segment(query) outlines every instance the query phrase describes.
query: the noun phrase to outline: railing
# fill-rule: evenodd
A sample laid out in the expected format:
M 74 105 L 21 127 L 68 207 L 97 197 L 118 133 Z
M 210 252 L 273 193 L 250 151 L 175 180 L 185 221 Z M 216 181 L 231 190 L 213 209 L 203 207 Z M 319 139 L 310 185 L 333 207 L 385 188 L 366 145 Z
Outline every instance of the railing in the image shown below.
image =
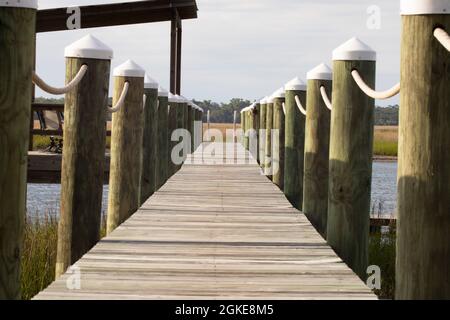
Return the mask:
M 278 90 L 270 96 L 244 109 L 242 113 L 243 146 L 260 159 L 260 165 L 267 176 L 282 189 L 293 205 L 304 212 L 326 240 L 348 265 L 363 279 L 367 277 L 374 125 L 374 99 L 387 99 L 401 93 L 398 157 L 399 161 L 398 184 L 396 297 L 402 299 L 450 299 L 450 282 L 443 283 L 441 275 L 449 273 L 450 252 L 447 247 L 450 242 L 450 189 L 448 180 L 450 176 L 450 75 L 447 67 L 450 63 L 450 38 L 447 31 L 450 27 L 450 3 L 434 1 L 406 1 L 402 2 L 403 25 L 401 58 L 402 81 L 386 91 L 375 91 L 376 52 L 355 37 L 333 51 L 333 71 L 322 63 L 307 74 L 307 85 L 297 78 L 286 84 L 284 97 Z M 390 224 L 392 220 L 378 219 L 373 227 Z M 251 146 L 259 144 L 259 151 Z

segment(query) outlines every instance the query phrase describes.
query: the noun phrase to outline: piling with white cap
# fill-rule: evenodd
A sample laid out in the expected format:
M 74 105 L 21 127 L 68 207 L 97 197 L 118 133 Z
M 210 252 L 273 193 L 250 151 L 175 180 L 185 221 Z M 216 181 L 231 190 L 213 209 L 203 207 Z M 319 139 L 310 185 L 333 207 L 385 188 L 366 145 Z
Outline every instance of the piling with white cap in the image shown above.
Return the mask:
M 273 118 L 273 106 L 274 100 L 272 96 L 269 96 L 266 101 L 266 128 L 265 149 L 264 172 L 265 175 L 272 181 L 273 168 L 272 153 L 272 140 Z
M 125 83 L 129 83 L 129 89 L 122 107 L 112 117 L 111 158 L 109 202 L 108 209 L 107 232 L 109 234 L 130 217 L 139 208 L 140 188 L 140 173 L 142 165 L 143 116 L 144 112 L 143 104 L 145 71 L 133 61 L 129 60 L 123 64 L 114 69 L 114 84 L 113 103 L 115 106 L 120 99 Z
M 325 105 L 321 96 L 320 89 L 323 86 L 331 98 L 332 80 L 332 71 L 327 65 L 322 63 L 307 73 L 307 93 L 306 110 L 307 110 L 305 130 L 303 190 L 303 203 L 302 210 L 311 222 L 323 237 L 326 237 L 328 204 L 328 182 L 330 126 L 331 112 Z
M 450 299 L 450 151 L 450 70 L 450 54 L 436 35 L 450 32 L 450 1 L 436 0 L 401 0 L 402 21 L 400 101 L 398 184 L 397 235 L 396 286 L 396 298 L 401 300 L 406 299 Z
M 283 106 L 285 103 L 285 91 L 284 86 L 276 91 L 273 95 L 274 100 L 273 105 L 273 126 L 274 132 L 273 139 L 272 144 L 273 142 L 273 176 L 272 180 L 282 191 L 284 188 L 284 179 L 285 157 L 285 116 Z
M 2 0 L 0 4 L 0 59 L 1 63 L 0 82 L 1 97 L 0 102 L 0 121 L 2 130 L 0 148 L 0 180 L 5 187 L 0 189 L 0 220 L 2 224 L 2 229 L 0 239 L 0 300 L 7 299 L 20 299 L 20 273 L 22 238 L 25 218 L 27 175 L 27 152 L 29 147 L 32 87 L 32 76 L 35 52 L 35 33 L 37 0 L 22 1 Z
M 374 119 L 374 100 L 361 91 L 351 75 L 352 70 L 358 70 L 365 81 L 371 88 L 375 87 L 375 76 L 376 54 L 371 48 L 357 38 L 352 38 L 333 51 L 333 96 L 332 100 L 330 148 L 329 179 L 329 191 L 327 233 L 328 242 L 343 260 L 364 280 L 367 276 L 370 209 L 372 166 Z
M 64 122 L 64 137 L 63 160 L 61 172 L 61 208 L 58 232 L 58 239 L 56 265 L 56 277 L 66 272 L 67 268 L 77 261 L 99 241 L 102 209 L 102 200 L 105 166 L 106 130 L 109 83 L 111 62 L 113 55 L 113 50 L 92 35 L 88 35 L 65 48 L 66 67 L 66 83 L 71 82 L 82 66 L 87 66 L 87 71 L 80 83 L 65 95 Z
M 259 125 L 258 138 L 259 150 L 259 154 L 258 158 L 260 163 L 260 166 L 264 173 L 265 161 L 265 155 L 266 133 L 266 124 L 267 118 L 266 120 L 267 106 L 267 96 L 260 100 Z
M 255 150 L 251 150 L 256 154 L 253 155 L 257 162 L 259 163 L 261 162 L 259 153 L 260 143 L 259 135 L 261 123 L 260 125 L 260 119 L 261 105 L 259 100 L 258 100 L 256 101 L 255 101 L 253 110 L 252 115 L 253 120 L 254 138 L 254 146 Z
M 305 118 L 301 113 L 296 103 L 296 96 L 305 106 L 306 98 L 306 84 L 298 77 L 296 77 L 285 84 L 285 108 L 286 112 L 285 119 L 285 164 L 284 187 L 284 193 L 293 206 L 300 210 L 302 209 L 303 189 L 304 148 L 305 126 Z
M 185 99 L 183 98 L 179 95 L 175 95 L 175 96 L 177 100 L 177 128 L 178 130 L 186 130 L 186 122 L 185 120 L 187 116 Z M 184 132 L 184 131 L 183 132 L 182 138 L 184 143 L 183 146 L 181 157 L 182 157 L 182 161 L 183 163 L 185 160 L 187 155 L 186 154 L 186 143 L 185 145 L 186 138 Z M 182 166 L 181 162 L 180 164 L 176 165 L 176 171 L 180 170 Z M 179 141 L 175 141 L 175 145 L 176 145 L 180 142 Z
M 158 164 L 156 172 L 156 189 L 160 189 L 164 185 L 168 178 L 168 164 L 169 160 L 168 149 L 168 98 L 169 92 L 160 86 L 158 89 L 158 130 L 157 134 L 158 138 L 158 155 L 156 160 Z
M 158 150 L 158 91 L 159 85 L 156 80 L 155 80 L 146 74 L 144 80 L 144 96 L 145 94 L 144 117 L 143 136 L 142 143 L 143 147 L 142 158 L 141 183 L 140 202 L 141 205 L 155 192 L 157 191 L 156 185 L 157 187 L 156 175 L 158 170 L 158 165 L 157 158 L 159 157 Z

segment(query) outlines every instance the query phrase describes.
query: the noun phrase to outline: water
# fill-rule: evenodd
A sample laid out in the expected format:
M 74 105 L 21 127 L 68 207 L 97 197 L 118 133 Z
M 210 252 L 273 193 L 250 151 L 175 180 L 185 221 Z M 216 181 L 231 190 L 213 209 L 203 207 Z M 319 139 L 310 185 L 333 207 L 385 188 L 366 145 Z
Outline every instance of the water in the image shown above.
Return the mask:
M 396 209 L 397 197 L 396 177 L 397 175 L 397 163 L 393 162 L 374 162 L 373 167 L 372 190 L 372 205 L 375 209 L 376 215 L 381 210 L 382 215 L 393 215 Z M 54 214 L 59 212 L 60 200 L 60 185 L 54 184 L 28 184 L 27 208 L 30 216 L 34 216 L 38 213 L 50 213 Z M 103 207 L 102 211 L 107 212 L 108 185 L 105 185 L 103 192 Z

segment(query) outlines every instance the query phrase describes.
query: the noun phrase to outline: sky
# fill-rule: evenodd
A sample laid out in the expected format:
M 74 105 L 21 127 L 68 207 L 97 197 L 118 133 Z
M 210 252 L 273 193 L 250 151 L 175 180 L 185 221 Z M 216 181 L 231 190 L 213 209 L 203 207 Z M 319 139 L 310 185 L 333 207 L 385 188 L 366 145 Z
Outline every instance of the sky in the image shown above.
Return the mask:
M 323 62 L 331 66 L 332 50 L 355 35 L 377 51 L 377 90 L 386 90 L 399 81 L 400 73 L 400 40 L 401 20 L 399 12 L 399 0 L 288 0 L 197 0 L 199 19 L 183 20 L 182 92 L 184 96 L 198 100 L 211 100 L 217 102 L 228 102 L 231 98 L 258 99 L 272 93 L 296 76 L 305 80 L 306 72 Z M 165 88 L 169 88 L 170 48 L 170 22 L 87 29 L 37 34 L 37 73 L 49 83 L 56 86 L 64 84 L 64 47 L 88 34 L 92 34 L 115 50 L 112 69 L 129 59 L 134 60 Z M 39 8 L 60 7 L 131 1 L 127 0 L 39 0 Z M 398 103 L 398 96 L 389 100 L 377 101 L 377 105 L 385 106 Z M 39 90 L 36 96 L 48 96 Z

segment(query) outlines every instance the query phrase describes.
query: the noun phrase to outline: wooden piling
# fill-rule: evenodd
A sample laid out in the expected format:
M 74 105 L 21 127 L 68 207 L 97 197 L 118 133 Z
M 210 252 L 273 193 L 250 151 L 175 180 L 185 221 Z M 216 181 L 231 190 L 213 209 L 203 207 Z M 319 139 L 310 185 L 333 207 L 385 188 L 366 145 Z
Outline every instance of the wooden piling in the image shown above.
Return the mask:
M 83 65 L 88 67 L 87 72 L 82 80 L 75 88 L 65 95 L 64 120 L 64 143 L 61 174 L 61 206 L 59 223 L 56 265 L 56 278 L 61 275 L 95 245 L 100 238 L 106 142 L 106 115 L 107 109 L 111 60 L 113 56 L 113 51 L 97 39 L 89 35 L 66 48 L 66 83 L 70 82 L 76 76 Z
M 275 92 L 273 96 L 274 99 L 273 104 L 273 127 L 274 131 L 273 150 L 273 176 L 272 180 L 282 191 L 284 188 L 284 178 L 285 156 L 285 115 L 283 109 L 283 104 L 285 104 L 285 92 L 284 88 L 281 88 Z
M 146 75 L 144 82 L 145 103 L 143 117 L 143 134 L 142 143 L 143 147 L 142 152 L 141 188 L 140 197 L 140 204 L 142 205 L 156 190 L 156 175 L 157 159 L 159 156 L 157 147 L 158 145 L 158 139 L 157 135 L 158 131 L 158 83 L 150 77 Z
M 168 167 L 169 177 L 173 176 L 176 171 L 176 166 L 172 158 L 172 151 L 176 144 L 172 139 L 172 135 L 177 128 L 177 118 L 178 100 L 175 95 L 169 92 L 168 103 L 169 101 L 168 116 L 168 147 L 169 145 L 168 152 Z
M 34 62 L 36 13 L 37 1 L 28 1 L 28 7 L 16 7 L 18 3 L 1 4 L 0 11 L 0 135 L 0 293 L 0 299 L 21 299 L 20 284 L 20 270 L 22 251 L 22 240 L 26 209 L 27 169 L 30 118 L 31 120 L 32 75 Z
M 308 84 L 307 87 L 307 99 L 306 108 L 307 112 L 305 128 L 305 145 L 304 168 L 303 197 L 303 203 L 302 210 L 314 226 L 325 239 L 326 237 L 328 209 L 328 181 L 329 159 L 330 124 L 331 112 L 326 106 L 321 96 L 320 87 L 325 87 L 329 97 L 331 97 L 332 83 L 332 72 L 330 68 L 323 63 L 312 70 L 307 75 Z
M 330 157 L 329 170 L 329 191 L 327 237 L 328 242 L 344 261 L 364 280 L 367 276 L 369 227 L 373 144 L 374 120 L 374 100 L 366 95 L 358 86 L 352 78 L 351 71 L 357 69 L 363 78 L 370 87 L 375 87 L 375 67 L 376 53 L 358 39 L 353 38 L 338 48 L 333 53 L 333 109 L 331 115 Z
M 285 164 L 284 187 L 284 192 L 287 198 L 295 208 L 302 210 L 303 196 L 304 153 L 305 133 L 305 118 L 298 108 L 295 98 L 297 96 L 305 108 L 306 106 L 306 86 L 304 82 L 297 77 L 288 82 L 285 86 L 286 93 L 285 102 L 286 115 L 285 118 Z
M 450 299 L 450 140 L 450 54 L 433 35 L 435 28 L 439 27 L 450 33 L 450 3 L 446 1 L 430 1 L 418 9 L 412 1 L 403 1 L 402 6 L 403 23 L 401 57 L 401 87 L 399 140 L 397 243 L 396 274 L 396 299 Z
M 176 109 L 177 111 L 176 116 L 177 114 L 177 124 L 176 129 L 181 130 L 185 129 L 185 118 L 186 110 L 184 102 L 181 98 L 180 96 L 176 95 L 176 97 L 178 100 Z M 185 150 L 183 147 L 183 151 L 182 149 L 179 154 L 180 158 L 184 163 L 185 156 L 184 154 Z M 182 163 L 176 165 L 176 171 L 180 170 L 182 165 Z M 174 142 L 174 146 L 179 144 L 180 142 L 179 140 Z M 185 140 L 184 136 L 180 139 L 184 139 L 182 141 L 185 145 Z
M 195 150 L 196 149 L 195 144 L 195 114 L 196 110 L 194 106 L 190 101 L 188 104 L 188 119 L 190 138 L 190 153 L 193 153 Z
M 260 123 L 260 119 L 261 105 L 259 101 L 258 100 L 255 104 L 254 110 L 252 115 L 253 119 L 253 129 L 256 131 L 254 132 L 255 138 L 254 136 L 256 146 L 254 147 L 256 148 L 254 156 L 258 163 L 260 163 L 259 152 L 260 141 L 259 137 Z
M 112 122 L 111 155 L 107 229 L 108 234 L 114 231 L 117 227 L 131 216 L 139 207 L 140 185 L 139 187 L 142 162 L 143 111 L 144 77 L 145 71 L 132 61 L 128 61 L 114 70 L 114 85 L 113 104 L 116 104 L 120 97 L 125 83 L 129 82 L 129 89 L 124 104 L 117 113 L 113 113 Z
M 168 141 L 169 143 L 168 134 L 168 91 L 160 87 L 159 86 L 158 95 L 158 155 L 157 160 L 158 164 L 158 168 L 156 172 L 157 179 L 157 189 L 161 188 L 164 185 L 168 178 L 168 165 L 169 161 L 168 150 Z
M 272 181 L 273 164 L 272 157 L 272 139 L 273 117 L 273 111 L 274 101 L 273 97 L 269 97 L 266 102 L 266 129 L 265 150 L 264 173 Z
M 267 107 L 266 102 L 267 96 L 260 101 L 260 113 L 259 115 L 260 119 L 259 121 L 260 125 L 260 129 L 258 133 L 259 139 L 259 154 L 260 166 L 264 173 L 265 161 L 265 155 L 266 133 L 266 113 Z

